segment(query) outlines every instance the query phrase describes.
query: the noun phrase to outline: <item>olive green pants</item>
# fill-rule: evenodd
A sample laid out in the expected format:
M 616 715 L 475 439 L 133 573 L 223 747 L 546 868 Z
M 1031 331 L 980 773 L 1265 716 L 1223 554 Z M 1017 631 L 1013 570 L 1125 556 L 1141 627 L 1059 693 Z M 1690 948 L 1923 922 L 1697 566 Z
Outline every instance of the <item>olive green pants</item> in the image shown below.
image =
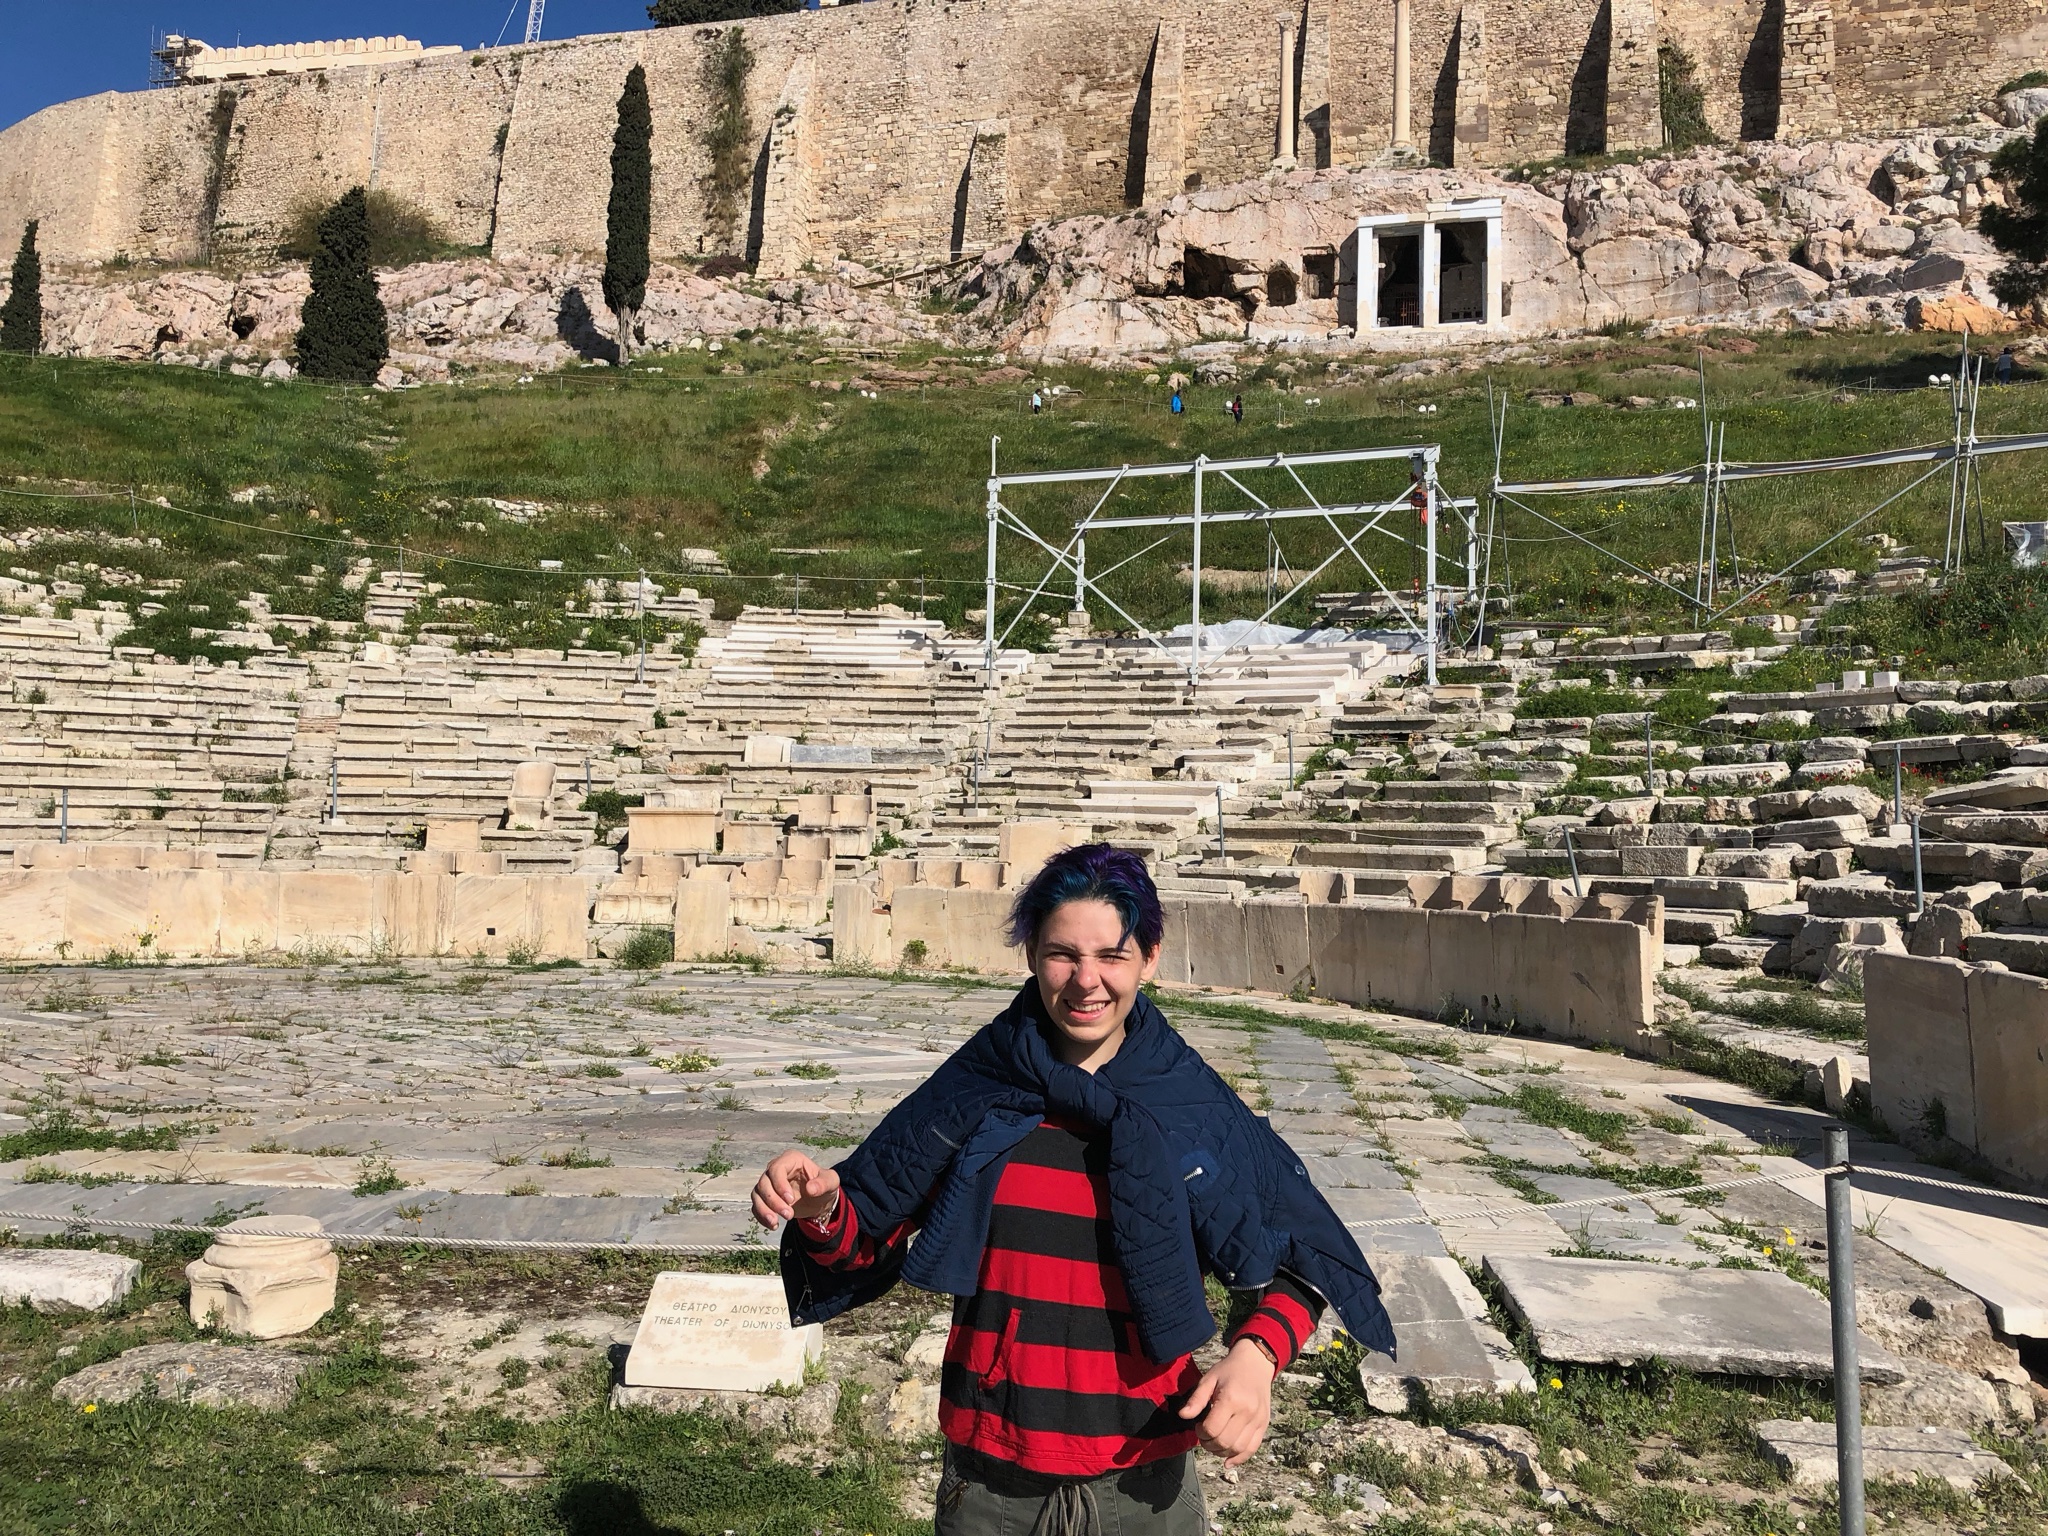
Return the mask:
M 1192 1452 L 1091 1479 L 1061 1478 L 1032 1472 L 949 1444 L 936 1501 L 935 1536 L 1207 1536 L 1207 1515 Z

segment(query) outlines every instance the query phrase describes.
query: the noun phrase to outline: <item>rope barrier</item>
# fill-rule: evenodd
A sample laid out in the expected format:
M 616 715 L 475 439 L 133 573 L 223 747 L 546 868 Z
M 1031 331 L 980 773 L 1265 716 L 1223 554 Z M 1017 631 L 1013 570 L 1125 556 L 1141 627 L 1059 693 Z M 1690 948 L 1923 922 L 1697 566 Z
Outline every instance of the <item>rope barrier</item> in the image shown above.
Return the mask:
M 1675 1188 L 1638 1191 L 1545 1204 L 1489 1205 L 1437 1218 L 1422 1215 L 1350 1221 L 1344 1225 L 1353 1232 L 1457 1222 L 1613 1206 L 1618 1199 L 1678 1199 L 1764 1185 L 1782 1186 L 1835 1173 L 1862 1174 L 1980 1196 L 2048 1207 L 2047 1197 L 1893 1171 L 1878 1167 L 1844 1162 L 1782 1174 L 1763 1174 Z M 340 1246 L 397 1246 L 499 1252 L 610 1252 L 706 1257 L 775 1251 L 763 1244 L 708 1244 L 552 1239 L 504 1239 L 437 1236 L 396 1232 L 310 1232 L 241 1226 L 236 1235 L 293 1239 L 318 1237 Z M 0 1209 L 0 1221 L 64 1222 L 70 1228 L 145 1233 L 172 1232 L 206 1235 L 218 1230 L 189 1223 L 76 1217 L 70 1219 L 44 1212 Z

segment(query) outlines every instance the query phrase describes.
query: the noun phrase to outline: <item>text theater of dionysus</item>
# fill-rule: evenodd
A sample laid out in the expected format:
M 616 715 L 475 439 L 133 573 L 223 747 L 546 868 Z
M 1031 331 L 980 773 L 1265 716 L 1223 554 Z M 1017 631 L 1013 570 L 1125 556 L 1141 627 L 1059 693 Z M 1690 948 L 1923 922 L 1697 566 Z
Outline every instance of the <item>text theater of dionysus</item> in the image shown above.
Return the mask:
M 180 88 L 100 95 L 50 107 L 0 134 L 0 228 L 40 217 L 45 251 L 59 261 L 190 260 L 272 247 L 292 210 L 361 182 L 420 204 L 453 242 L 510 251 L 588 250 L 602 243 L 614 109 L 625 72 L 644 65 L 655 109 L 655 243 L 657 255 L 745 254 L 772 276 L 841 256 L 898 264 L 974 253 L 1052 217 L 1150 204 L 1290 166 L 1359 166 L 1414 157 L 1480 168 L 1661 144 L 1659 46 L 1680 48 L 1696 69 L 1708 124 L 1722 140 L 1792 138 L 1949 122 L 1965 98 L 2031 66 L 2048 47 L 2048 6 L 2039 0 L 1325 0 L 1274 8 L 1223 0 L 878 0 L 749 21 L 745 103 L 756 141 L 748 206 L 726 227 L 713 220 L 703 127 L 715 114 L 706 58 L 726 28 L 659 29 L 473 52 L 425 49 L 403 38 L 208 51 L 185 58 Z

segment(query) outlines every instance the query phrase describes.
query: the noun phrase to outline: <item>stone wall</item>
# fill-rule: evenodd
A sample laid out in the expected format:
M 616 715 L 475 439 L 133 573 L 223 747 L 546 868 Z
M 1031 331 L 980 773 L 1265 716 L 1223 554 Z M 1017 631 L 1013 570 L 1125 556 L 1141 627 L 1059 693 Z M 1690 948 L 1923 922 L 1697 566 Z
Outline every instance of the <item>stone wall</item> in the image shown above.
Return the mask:
M 1957 960 L 1872 952 L 1864 970 L 1872 1107 L 1894 1133 L 1919 1145 L 1954 1142 L 2003 1172 L 2037 1186 L 2048 1186 L 2048 980 Z
M 318 871 L 237 871 L 214 868 L 40 868 L 0 870 L 0 957 L 10 962 L 89 961 L 119 952 L 135 960 L 227 958 L 298 951 L 415 956 L 504 956 L 517 946 L 538 959 L 585 957 L 589 898 L 581 878 Z
M 1655 899 L 1585 904 L 1536 891 L 1549 882 L 1518 882 L 1529 890 L 1503 892 L 1506 881 L 1429 882 L 1420 907 L 1330 904 L 1294 898 L 1200 899 L 1164 895 L 1167 923 L 1159 978 L 1168 984 L 1287 995 L 1307 985 L 1318 998 L 1435 1018 L 1460 1011 L 1483 1023 L 1517 1025 L 1564 1038 L 1643 1049 L 1654 1018 L 1654 976 L 1661 957 L 1661 904 Z M 834 888 L 834 959 L 893 971 L 913 943 L 927 968 L 957 967 L 1016 979 L 1026 970 L 1021 954 L 998 937 L 1014 892 L 901 884 L 884 895 L 873 882 L 843 882 Z
M 57 261 L 194 260 L 270 248 L 297 206 L 365 181 L 420 203 L 455 241 L 513 253 L 601 248 L 615 101 L 628 68 L 645 66 L 655 113 L 655 254 L 673 258 L 742 249 L 782 275 L 837 255 L 906 264 L 967 255 L 1045 219 L 1121 208 L 1263 175 L 1279 149 L 1280 15 L 1293 22 L 1298 161 L 1307 167 L 1371 164 L 1391 142 L 1392 7 L 1381 0 L 1305 0 L 1271 10 L 1218 0 L 877 0 L 745 23 L 756 62 L 746 90 L 759 156 L 745 227 L 729 232 L 708 227 L 701 125 L 712 115 L 703 62 L 720 29 L 669 29 L 79 100 L 48 109 L 0 134 L 0 230 L 40 216 L 45 250 Z M 1655 51 L 1669 37 L 1696 58 L 1712 125 L 1724 138 L 1881 125 L 1948 121 L 2048 48 L 2048 0 L 1414 0 L 1412 30 L 1413 142 L 1440 161 L 1486 166 L 1660 143 Z

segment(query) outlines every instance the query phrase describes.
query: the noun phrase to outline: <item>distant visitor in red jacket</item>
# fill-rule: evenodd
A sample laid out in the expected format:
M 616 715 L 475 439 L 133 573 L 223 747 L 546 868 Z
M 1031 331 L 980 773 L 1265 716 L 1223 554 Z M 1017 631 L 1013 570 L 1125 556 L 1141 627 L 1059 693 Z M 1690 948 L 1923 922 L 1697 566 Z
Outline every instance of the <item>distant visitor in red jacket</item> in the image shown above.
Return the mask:
M 1206 1536 L 1207 1516 L 1193 1464 L 1197 1444 L 1237 1465 L 1257 1451 L 1269 1423 L 1272 1379 L 1298 1355 L 1328 1302 L 1367 1346 L 1391 1351 L 1393 1336 L 1366 1260 L 1290 1151 L 1174 1031 L 1140 988 L 1157 973 L 1165 922 L 1158 895 L 1140 856 L 1103 844 L 1057 854 L 1016 898 L 1010 926 L 1034 973 L 1009 1007 L 899 1105 L 837 1169 L 821 1168 L 801 1149 L 778 1154 L 756 1182 L 753 1211 L 769 1229 L 786 1223 L 781 1258 L 794 1321 L 821 1321 L 884 1292 L 899 1278 L 957 1298 L 941 1381 L 940 1427 L 949 1445 L 937 1502 L 937 1535 Z M 1190 1356 L 1216 1330 L 1203 1291 L 1203 1268 L 1252 1301 L 1220 1361 L 1204 1373 Z

